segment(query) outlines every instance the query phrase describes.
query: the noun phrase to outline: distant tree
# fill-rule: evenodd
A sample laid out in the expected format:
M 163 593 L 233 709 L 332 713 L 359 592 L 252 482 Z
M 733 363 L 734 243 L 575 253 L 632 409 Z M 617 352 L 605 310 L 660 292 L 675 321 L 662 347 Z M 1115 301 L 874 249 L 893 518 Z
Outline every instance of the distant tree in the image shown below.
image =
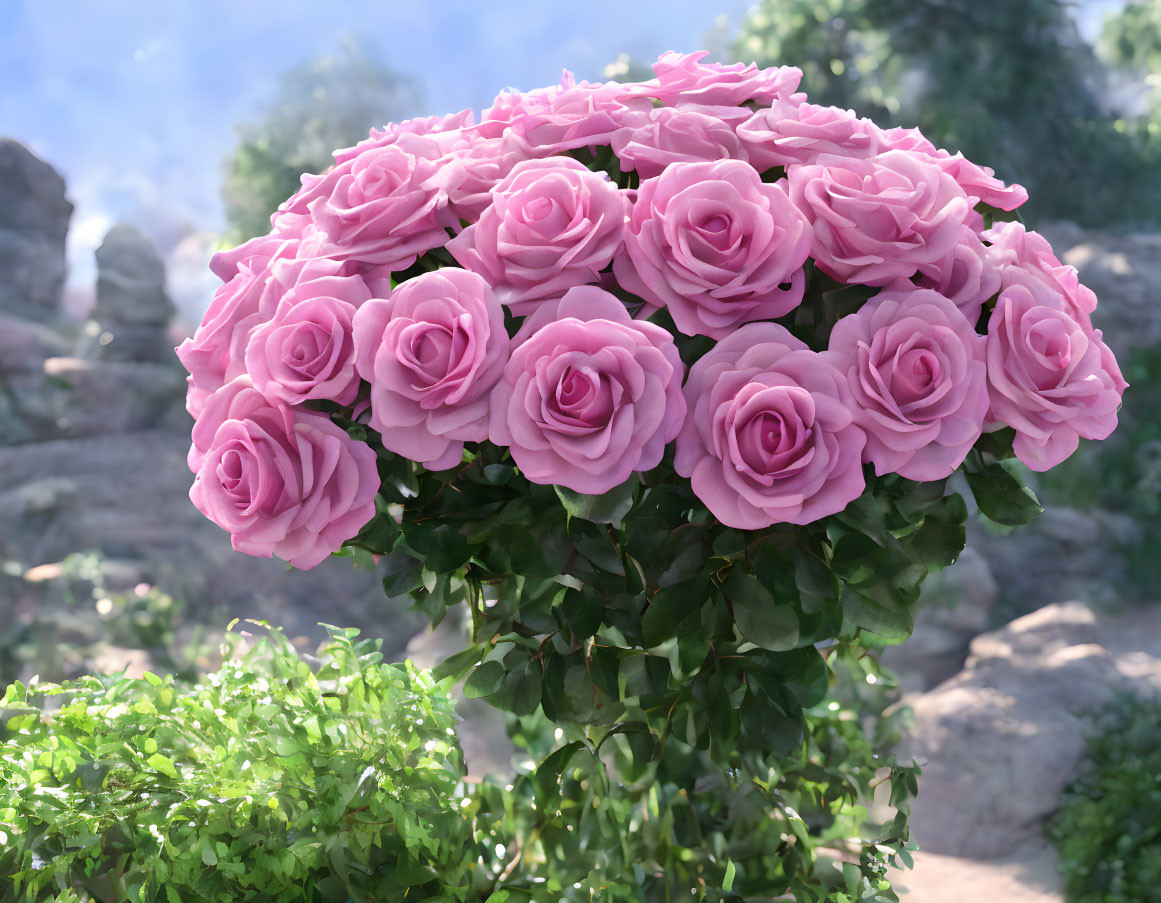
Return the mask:
M 335 54 L 314 59 L 282 74 L 276 96 L 259 122 L 238 126 L 239 144 L 226 163 L 222 191 L 231 242 L 240 242 L 270 230 L 269 218 L 278 205 L 299 188 L 301 173 L 318 173 L 332 164 L 332 150 L 353 144 L 365 137 L 370 127 L 416 114 L 421 96 L 415 80 L 398 74 L 369 58 L 357 42 L 348 38 Z
M 1120 11 L 1110 14 L 1105 20 L 1097 47 L 1099 55 L 1121 76 L 1135 101 L 1144 101 L 1146 129 L 1156 135 L 1161 128 L 1161 4 L 1154 0 L 1131 0 Z M 1141 112 L 1139 108 L 1129 112 Z
M 1131 0 L 1120 11 L 1110 14 L 1104 23 L 1098 47 L 1104 57 L 1116 63 L 1133 67 L 1143 74 L 1161 74 L 1161 5 L 1155 0 Z
M 1063 0 L 762 0 L 745 19 L 735 51 L 740 59 L 800 66 L 804 71 L 803 88 L 816 100 L 851 108 L 884 124 L 918 125 L 936 144 L 995 168 L 1000 177 L 1025 184 L 1033 196 L 1025 212 L 1032 217 L 1066 217 L 1094 225 L 1156 217 L 1155 200 L 1143 202 L 1143 196 L 1156 193 L 1154 164 L 1104 107 L 1104 70 L 1091 47 L 1081 37 Z M 1132 5 L 1149 8 L 1148 17 L 1157 15 L 1157 0 L 1138 0 Z M 1110 194 L 1123 203 L 1109 203 Z

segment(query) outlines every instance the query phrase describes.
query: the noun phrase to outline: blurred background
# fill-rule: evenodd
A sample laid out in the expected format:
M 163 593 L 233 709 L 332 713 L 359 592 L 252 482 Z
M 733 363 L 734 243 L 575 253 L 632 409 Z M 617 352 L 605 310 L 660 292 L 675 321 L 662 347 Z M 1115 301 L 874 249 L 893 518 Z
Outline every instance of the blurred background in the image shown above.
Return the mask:
M 665 50 L 708 49 L 713 60 L 800 65 L 811 100 L 851 108 L 883 125 L 920 126 L 929 138 L 1027 186 L 1032 199 L 1022 212 L 1101 298 L 1095 318 L 1132 384 L 1113 440 L 1087 445 L 1059 469 L 1031 480 L 1047 510 L 1037 522 L 1014 533 L 976 517 L 962 561 L 928 581 L 910 642 L 884 655 L 900 679 L 881 704 L 905 702 L 913 715 L 909 749 L 928 763 L 914 822 L 927 858 L 914 878 L 917 899 L 943 900 L 970 886 L 971 899 L 1060 899 L 1056 852 L 1042 837 L 1086 753 L 1090 716 L 1124 694 L 1161 688 L 1161 356 L 1161 0 L 675 0 L 665 3 L 428 2 L 272 0 L 102 0 L 0 0 L 0 500 L 0 684 L 37 673 L 52 680 L 92 670 L 174 670 L 192 676 L 211 665 L 223 626 L 234 616 L 268 619 L 309 647 L 321 640 L 320 619 L 382 636 L 389 656 L 432 655 L 423 617 L 384 599 L 376 576 L 334 559 L 305 574 L 230 552 L 228 538 L 189 505 L 184 379 L 171 348 L 196 326 L 217 285 L 206 266 L 212 252 L 266 231 L 271 210 L 297 188 L 299 175 L 328 167 L 330 154 L 387 121 L 485 106 L 504 87 L 528 89 L 556 82 L 565 66 L 586 80 L 649 78 L 648 64 Z M 1144 776 L 1142 825 L 1161 826 L 1157 777 Z

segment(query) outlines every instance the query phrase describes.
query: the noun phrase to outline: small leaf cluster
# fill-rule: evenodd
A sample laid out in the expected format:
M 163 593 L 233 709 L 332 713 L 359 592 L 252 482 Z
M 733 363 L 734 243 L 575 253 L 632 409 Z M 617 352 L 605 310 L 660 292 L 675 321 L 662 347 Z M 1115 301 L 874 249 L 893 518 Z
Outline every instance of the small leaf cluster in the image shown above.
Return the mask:
M 220 669 L 192 687 L 148 673 L 143 678 L 87 677 L 67 684 L 13 683 L 0 701 L 0 902 L 82 899 L 169 903 L 388 900 L 398 899 L 463 900 L 472 827 L 462 814 L 463 759 L 454 730 L 455 716 L 447 694 L 413 666 L 383 664 L 376 642 L 356 639 L 357 631 L 333 629 L 313 668 L 277 633 L 225 660 Z
M 1161 899 L 1161 787 L 1161 704 L 1156 700 L 1127 695 L 1115 698 L 1112 703 L 1094 717 L 1086 757 L 1077 776 L 1066 789 L 1060 809 L 1047 831 L 1059 850 L 1067 897 L 1072 903 L 1155 903 Z

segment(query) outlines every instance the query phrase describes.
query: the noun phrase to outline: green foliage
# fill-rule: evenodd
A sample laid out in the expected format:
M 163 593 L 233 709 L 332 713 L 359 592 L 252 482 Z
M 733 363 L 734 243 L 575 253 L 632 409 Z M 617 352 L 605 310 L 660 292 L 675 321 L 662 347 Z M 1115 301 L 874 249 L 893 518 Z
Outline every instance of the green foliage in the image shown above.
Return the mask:
M 1161 705 L 1156 701 L 1123 695 L 1094 717 L 1087 755 L 1077 778 L 1066 788 L 1063 803 L 1048 832 L 1058 848 L 1070 903 L 1156 903 L 1161 900 L 1161 787 L 1157 778 L 1161 771 Z
M 1001 178 L 1026 185 L 1032 197 L 1024 210 L 1029 218 L 1066 217 L 1088 225 L 1132 222 L 1155 225 L 1161 197 L 1161 140 L 1106 111 L 1105 73 L 1090 47 L 1081 39 L 1064 0 L 984 0 L 950 3 L 945 0 L 764 0 L 746 17 L 734 52 L 740 60 L 800 66 L 812 101 L 851 108 L 884 124 L 918 125 L 933 143 L 994 167 Z M 1145 52 L 1149 31 L 1132 31 L 1155 13 L 1156 3 L 1131 3 L 1124 24 L 1109 41 L 1119 46 L 1128 39 L 1134 60 Z
M 226 175 L 222 190 L 231 242 L 238 243 L 270 231 L 269 217 L 281 203 L 298 190 L 302 173 L 320 173 L 332 165 L 332 149 L 350 146 L 365 138 L 370 127 L 412 115 L 418 104 L 418 91 L 413 82 L 370 60 L 357 43 L 347 39 L 336 54 L 312 60 L 282 74 L 279 91 L 260 122 L 239 127 L 239 144 L 226 164 Z
M 12 684 L 0 702 L 3 729 L 0 756 L 0 901 L 50 901 L 59 890 L 74 890 L 82 899 L 178 902 L 401 900 L 409 887 L 417 899 L 462 900 L 466 891 L 466 856 L 471 827 L 461 814 L 460 782 L 464 772 L 449 698 L 411 665 L 382 665 L 377 642 L 356 640 L 357 631 L 330 629 L 331 637 L 313 671 L 277 633 L 246 650 L 240 648 L 203 682 L 190 687 L 166 678 L 89 677 L 65 684 Z

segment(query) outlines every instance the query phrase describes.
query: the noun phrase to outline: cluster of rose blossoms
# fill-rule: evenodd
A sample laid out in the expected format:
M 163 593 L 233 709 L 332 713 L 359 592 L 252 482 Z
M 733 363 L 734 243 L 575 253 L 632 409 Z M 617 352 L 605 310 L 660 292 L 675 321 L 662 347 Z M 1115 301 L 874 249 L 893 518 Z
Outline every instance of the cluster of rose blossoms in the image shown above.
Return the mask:
M 223 281 L 199 329 L 176 350 L 190 374 L 192 501 L 233 536 L 235 549 L 311 568 L 370 521 L 380 484 L 375 452 L 305 402 L 334 401 L 378 431 L 385 449 L 437 471 L 461 464 L 465 442 L 503 445 L 527 480 L 597 495 L 660 463 L 668 443 L 675 442 L 675 469 L 722 524 L 741 529 L 808 523 L 841 510 L 864 490 L 863 463 L 919 481 L 939 480 L 954 471 L 984 431 L 1012 426 L 1016 455 L 1034 470 L 1047 470 L 1074 452 L 1080 438 L 1101 439 L 1113 431 L 1125 381 L 1090 317 L 1097 301 L 1040 236 L 1011 221 L 986 228 L 978 204 L 1010 212 L 1026 200 L 1026 192 L 963 158 L 937 149 L 915 129 L 884 129 L 847 111 L 807 103 L 797 69 L 702 64 L 703 54 L 666 53 L 647 83 L 563 84 L 526 93 L 503 92 L 476 124 L 470 111 L 391 125 L 336 155 L 332 169 L 313 177 L 272 216 L 272 233 L 216 256 L 211 267 Z M 826 349 L 812 349 L 774 321 L 801 305 L 813 269 L 839 282 L 880 288 L 859 310 L 837 321 Z M 716 343 L 686 371 L 661 311 L 683 336 L 707 336 Z M 621 173 L 636 173 L 629 189 L 581 163 L 611 149 Z

